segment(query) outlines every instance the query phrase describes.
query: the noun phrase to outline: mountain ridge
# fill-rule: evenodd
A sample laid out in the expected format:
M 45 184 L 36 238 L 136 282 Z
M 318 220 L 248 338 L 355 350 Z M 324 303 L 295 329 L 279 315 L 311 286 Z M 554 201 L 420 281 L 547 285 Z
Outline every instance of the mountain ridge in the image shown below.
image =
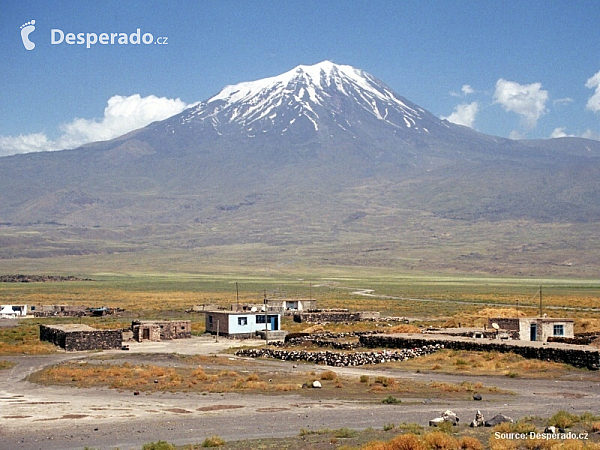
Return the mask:
M 576 138 L 528 141 L 515 141 L 488 135 L 442 120 L 396 93 L 378 79 L 358 69 L 326 61 L 312 66 L 299 66 L 279 76 L 225 87 L 218 93 L 179 114 L 109 141 L 92 143 L 78 149 L 0 157 L 0 239 L 12 244 L 0 252 L 0 259 L 22 254 L 40 254 L 13 236 L 32 226 L 43 235 L 35 245 L 51 249 L 41 254 L 84 251 L 101 254 L 121 248 L 133 253 L 155 248 L 167 253 L 180 251 L 201 252 L 217 247 L 225 253 L 244 245 L 267 246 L 264 259 L 292 251 L 323 263 L 355 264 L 363 260 L 373 265 L 403 264 L 408 260 L 429 260 L 418 264 L 435 269 L 476 270 L 486 260 L 484 271 L 493 271 L 500 258 L 519 261 L 524 252 L 510 253 L 511 241 L 528 241 L 536 250 L 526 257 L 528 266 L 537 271 L 535 260 L 552 261 L 555 269 L 564 258 L 585 261 L 590 270 L 600 263 L 585 251 L 599 246 L 595 228 L 600 218 L 600 142 Z M 436 230 L 434 242 L 423 230 Z M 372 252 L 383 241 L 387 250 Z M 76 230 L 77 239 L 67 239 Z M 367 257 L 357 257 L 364 248 Z M 243 250 L 237 257 L 249 257 Z M 461 255 L 482 255 L 475 259 Z M 437 255 L 433 249 L 441 242 Z M 99 242 L 90 236 L 102 236 Z

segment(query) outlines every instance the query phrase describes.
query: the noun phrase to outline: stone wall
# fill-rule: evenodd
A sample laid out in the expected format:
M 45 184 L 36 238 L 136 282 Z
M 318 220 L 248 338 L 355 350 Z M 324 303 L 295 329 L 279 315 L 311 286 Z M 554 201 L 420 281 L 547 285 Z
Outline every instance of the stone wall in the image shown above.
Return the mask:
M 416 348 L 428 345 L 442 345 L 446 348 L 457 350 L 511 352 L 518 354 L 526 358 L 544 360 L 567 363 L 576 367 L 581 367 L 596 370 L 600 369 L 600 352 L 596 350 L 588 350 L 577 348 L 562 348 L 546 346 L 511 345 L 505 342 L 432 339 L 378 335 L 367 335 L 359 337 L 359 341 L 363 346 L 371 348 Z
M 351 322 L 365 320 L 377 320 L 380 316 L 379 312 L 371 312 L 367 311 L 359 312 L 350 312 L 346 310 L 341 310 L 337 311 L 333 310 L 324 310 L 320 311 L 314 311 L 294 314 L 293 318 L 294 322 L 304 323 L 302 322 L 314 323 L 337 322 Z
M 40 325 L 40 340 L 50 342 L 68 351 L 78 351 L 103 349 L 114 349 L 122 347 L 122 330 L 78 329 L 71 329 L 64 327 Z

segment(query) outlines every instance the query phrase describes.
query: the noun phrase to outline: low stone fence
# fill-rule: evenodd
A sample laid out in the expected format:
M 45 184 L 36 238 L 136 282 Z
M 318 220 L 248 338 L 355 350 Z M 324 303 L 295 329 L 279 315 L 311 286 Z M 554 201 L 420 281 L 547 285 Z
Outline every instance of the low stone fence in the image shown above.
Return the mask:
M 527 358 L 566 363 L 576 367 L 586 368 L 592 370 L 598 370 L 600 366 L 600 354 L 598 350 L 589 350 L 577 348 L 559 347 L 554 346 L 512 345 L 506 342 L 502 342 L 475 340 L 429 339 L 408 337 L 377 335 L 360 336 L 359 341 L 366 348 L 417 348 L 427 345 L 441 345 L 452 350 L 485 351 L 512 352 Z
M 379 364 L 392 361 L 401 361 L 420 356 L 432 353 L 444 347 L 439 345 L 426 345 L 419 348 L 405 349 L 398 351 L 356 352 L 351 353 L 324 351 L 319 352 L 301 351 L 291 351 L 265 348 L 257 349 L 246 349 L 240 350 L 235 353 L 236 356 L 250 357 L 255 358 L 264 357 L 290 361 L 307 361 L 329 366 L 357 366 L 371 364 Z

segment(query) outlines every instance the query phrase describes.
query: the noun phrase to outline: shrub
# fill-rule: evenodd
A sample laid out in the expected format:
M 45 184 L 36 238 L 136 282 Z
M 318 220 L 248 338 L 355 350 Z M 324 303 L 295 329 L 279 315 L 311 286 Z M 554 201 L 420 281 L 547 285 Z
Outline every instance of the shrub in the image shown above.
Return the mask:
M 321 377 L 320 375 L 321 380 L 333 380 L 337 378 L 337 374 L 335 372 L 331 371 L 325 371 L 321 373 Z
M 384 425 L 383 428 L 384 431 L 389 431 L 395 429 L 395 425 L 394 423 L 391 423 Z
M 403 434 L 396 437 L 389 442 L 389 450 L 426 450 L 426 447 L 416 435 L 412 434 Z
M 483 450 L 484 448 L 483 444 L 477 439 L 471 436 L 464 436 L 459 439 L 458 444 L 459 444 L 459 448 L 465 450 Z
M 361 375 L 360 378 L 360 382 L 363 383 L 368 383 L 370 378 L 368 377 L 370 376 L 365 375 Z
M 382 400 L 382 403 L 387 404 L 398 404 L 402 401 L 390 395 L 386 398 Z
M 337 438 L 351 438 L 356 436 L 357 435 L 357 431 L 347 428 L 342 428 L 334 431 L 334 436 Z
M 549 420 L 549 425 L 558 427 L 563 428 L 569 428 L 575 423 L 579 421 L 579 417 L 578 417 L 563 410 L 560 410 L 552 416 Z
M 421 425 L 414 423 L 407 423 L 403 422 L 398 425 L 398 429 L 402 430 L 407 433 L 417 435 L 423 434 L 424 430 L 424 429 Z
M 161 441 L 149 443 L 143 445 L 142 450 L 176 450 L 176 447 L 173 445 L 161 440 Z
M 202 447 L 206 448 L 209 447 L 217 447 L 225 445 L 225 441 L 221 438 L 218 436 L 214 435 L 209 438 L 206 438 L 202 444 Z
M 444 432 L 436 431 L 428 434 L 424 436 L 424 440 L 429 447 L 434 450 L 454 450 L 459 448 L 458 442 L 455 438 Z

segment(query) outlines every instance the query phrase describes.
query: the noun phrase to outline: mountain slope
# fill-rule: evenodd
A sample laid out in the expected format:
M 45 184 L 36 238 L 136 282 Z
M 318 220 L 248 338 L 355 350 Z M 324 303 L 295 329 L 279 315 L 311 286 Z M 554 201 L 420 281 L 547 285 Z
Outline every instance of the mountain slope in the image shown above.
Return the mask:
M 0 237 L 28 227 L 37 227 L 43 252 L 26 247 L 30 241 L 9 238 L 0 258 L 16 256 L 20 248 L 30 256 L 77 253 L 83 241 L 86 253 L 100 253 L 118 248 L 138 252 L 150 248 L 199 252 L 215 246 L 221 249 L 257 245 L 318 259 L 321 263 L 386 265 L 405 264 L 404 253 L 412 260 L 438 260 L 431 268 L 481 268 L 481 259 L 459 256 L 475 254 L 488 261 L 488 272 L 501 258 L 514 258 L 507 253 L 511 240 L 526 240 L 557 265 L 568 241 L 574 257 L 595 264 L 584 252 L 598 240 L 594 230 L 600 217 L 600 142 L 573 138 L 538 141 L 515 141 L 485 135 L 440 119 L 396 93 L 376 78 L 358 69 L 325 61 L 313 66 L 300 66 L 279 76 L 225 87 L 221 92 L 182 113 L 110 141 L 90 144 L 76 150 L 0 157 L 0 224 Z M 446 236 L 437 251 L 429 236 Z M 535 247 L 536 240 L 561 243 L 557 246 Z M 267 260 L 274 254 L 262 248 Z

